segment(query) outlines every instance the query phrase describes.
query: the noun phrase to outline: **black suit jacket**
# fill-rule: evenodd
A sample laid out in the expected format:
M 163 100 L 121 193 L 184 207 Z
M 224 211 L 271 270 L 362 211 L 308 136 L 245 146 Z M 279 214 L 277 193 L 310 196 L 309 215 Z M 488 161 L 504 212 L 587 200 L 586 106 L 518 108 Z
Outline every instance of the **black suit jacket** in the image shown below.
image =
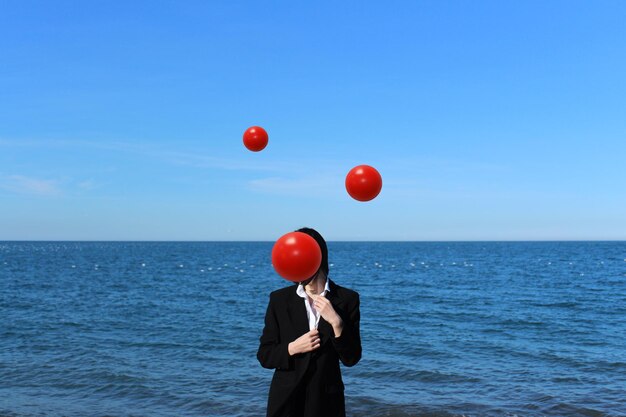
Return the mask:
M 339 365 L 339 360 L 346 366 L 353 366 L 360 360 L 362 352 L 359 327 L 360 317 L 358 293 L 329 281 L 329 292 L 326 296 L 343 321 L 342 335 L 336 339 L 331 325 L 320 317 L 318 328 L 321 341 L 321 346 L 312 352 L 290 356 L 288 352 L 288 344 L 309 331 L 306 308 L 303 299 L 297 295 L 295 285 L 277 290 L 271 293 L 257 357 L 262 366 L 269 369 L 275 369 L 269 392 L 267 411 L 267 417 L 291 416 L 295 414 L 293 397 L 296 390 L 306 390 L 306 408 L 303 415 L 309 417 L 322 417 L 345 416 L 344 388 Z

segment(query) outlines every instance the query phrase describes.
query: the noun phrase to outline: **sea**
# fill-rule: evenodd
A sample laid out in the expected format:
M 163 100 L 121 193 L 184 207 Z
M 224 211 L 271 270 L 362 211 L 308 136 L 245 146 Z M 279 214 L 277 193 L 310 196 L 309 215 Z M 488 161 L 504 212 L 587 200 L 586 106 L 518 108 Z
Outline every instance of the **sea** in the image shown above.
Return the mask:
M 360 292 L 363 357 L 355 367 L 342 367 L 348 416 L 446 417 L 461 416 L 626 416 L 626 242 L 329 242 L 330 278 L 338 284 Z M 273 242 L 0 242 L 0 417 L 66 416 L 76 417 L 264 416 L 272 371 L 262 368 L 255 359 L 270 291 L 292 284 L 276 275 L 269 260 Z

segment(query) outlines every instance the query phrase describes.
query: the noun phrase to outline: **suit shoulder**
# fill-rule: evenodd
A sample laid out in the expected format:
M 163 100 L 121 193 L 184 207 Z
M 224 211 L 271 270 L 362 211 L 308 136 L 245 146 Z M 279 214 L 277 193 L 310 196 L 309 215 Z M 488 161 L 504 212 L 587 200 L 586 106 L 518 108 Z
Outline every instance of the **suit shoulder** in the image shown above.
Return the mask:
M 335 290 L 338 296 L 343 299 L 348 300 L 358 300 L 359 298 L 359 293 L 355 291 L 345 287 L 335 284 Z
M 270 300 L 283 300 L 290 296 L 294 291 L 295 293 L 295 286 L 291 285 L 286 287 L 275 290 L 270 293 Z

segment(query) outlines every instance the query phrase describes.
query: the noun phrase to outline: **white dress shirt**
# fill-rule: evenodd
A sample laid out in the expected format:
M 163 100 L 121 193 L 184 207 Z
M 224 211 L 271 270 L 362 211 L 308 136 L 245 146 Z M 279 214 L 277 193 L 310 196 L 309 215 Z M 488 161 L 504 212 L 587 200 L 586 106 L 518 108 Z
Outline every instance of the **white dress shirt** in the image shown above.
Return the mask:
M 313 303 L 313 299 L 308 296 L 302 284 L 299 284 L 296 291 L 299 296 L 304 299 L 305 306 L 306 308 L 308 321 L 310 330 L 317 329 L 320 318 L 320 314 L 315 308 Z M 320 296 L 325 296 L 330 290 L 328 277 L 325 283 L 324 289 Z

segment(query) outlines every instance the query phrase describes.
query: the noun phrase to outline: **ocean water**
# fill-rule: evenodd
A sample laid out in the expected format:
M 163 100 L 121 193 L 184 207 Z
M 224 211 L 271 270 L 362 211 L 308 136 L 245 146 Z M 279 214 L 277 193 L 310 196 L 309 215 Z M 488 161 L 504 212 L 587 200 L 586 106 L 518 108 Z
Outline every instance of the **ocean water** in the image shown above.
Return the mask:
M 363 360 L 353 368 L 342 368 L 345 385 L 348 416 L 626 416 L 626 242 L 444 243 L 367 243 L 329 242 L 331 279 L 361 293 Z M 272 243 L 217 243 L 0 242 L 0 416 L 151 416 L 264 416 L 271 371 L 261 368 L 255 357 L 269 291 L 289 284 L 273 273 L 269 260 Z

